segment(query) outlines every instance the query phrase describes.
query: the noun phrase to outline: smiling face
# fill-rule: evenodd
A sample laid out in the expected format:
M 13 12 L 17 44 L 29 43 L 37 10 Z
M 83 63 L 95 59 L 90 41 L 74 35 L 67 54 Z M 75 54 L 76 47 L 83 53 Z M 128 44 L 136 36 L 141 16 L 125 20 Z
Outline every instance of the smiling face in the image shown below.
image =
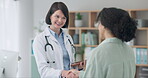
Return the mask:
M 56 29 L 54 30 L 62 28 L 65 24 L 67 19 L 64 15 L 62 11 L 60 10 L 55 11 L 53 14 L 52 14 L 50 18 L 51 20 L 51 29 Z

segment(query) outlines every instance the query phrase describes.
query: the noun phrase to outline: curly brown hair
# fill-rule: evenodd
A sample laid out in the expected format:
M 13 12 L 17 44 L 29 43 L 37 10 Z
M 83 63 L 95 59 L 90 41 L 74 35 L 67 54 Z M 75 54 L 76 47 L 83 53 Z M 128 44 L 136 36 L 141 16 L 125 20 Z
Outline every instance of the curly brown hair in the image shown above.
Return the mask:
M 113 8 L 103 8 L 103 9 L 99 14 L 97 18 L 97 21 L 100 22 L 101 22 L 101 23 L 105 28 L 109 29 L 112 34 L 116 37 L 122 40 L 123 41 L 127 42 L 133 39 L 134 37 L 135 39 L 135 35 L 137 28 L 137 23 L 134 19 L 130 17 L 128 12 L 124 10 L 117 8 L 111 7 Z

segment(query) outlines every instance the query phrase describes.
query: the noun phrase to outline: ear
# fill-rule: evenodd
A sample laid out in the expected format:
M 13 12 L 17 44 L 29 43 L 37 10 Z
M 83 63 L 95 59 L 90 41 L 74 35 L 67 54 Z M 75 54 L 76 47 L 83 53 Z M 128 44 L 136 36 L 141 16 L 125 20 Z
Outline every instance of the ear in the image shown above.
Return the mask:
M 101 29 L 105 29 L 105 28 L 100 22 L 99 27 Z

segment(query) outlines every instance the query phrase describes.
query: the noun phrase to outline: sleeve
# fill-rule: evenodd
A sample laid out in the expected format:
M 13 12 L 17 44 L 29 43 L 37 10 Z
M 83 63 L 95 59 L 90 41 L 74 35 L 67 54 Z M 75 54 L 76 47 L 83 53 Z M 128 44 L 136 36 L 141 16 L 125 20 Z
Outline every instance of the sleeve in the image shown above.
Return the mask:
M 80 71 L 79 78 L 106 78 L 104 77 L 103 76 L 103 72 L 102 74 L 103 70 L 102 72 L 101 58 L 102 57 L 98 56 L 99 55 L 95 53 L 97 52 L 92 52 L 90 58 L 88 60 L 88 62 L 87 62 L 85 71 Z
M 63 70 L 59 70 L 52 68 L 51 68 L 49 63 L 47 63 L 47 56 L 46 55 L 44 45 L 45 47 L 45 43 L 42 42 L 44 42 L 43 38 L 40 37 L 42 36 L 37 36 L 34 40 L 33 44 L 33 48 L 34 54 L 36 61 L 39 73 L 40 73 L 41 78 L 59 78 L 61 75 L 61 71 Z

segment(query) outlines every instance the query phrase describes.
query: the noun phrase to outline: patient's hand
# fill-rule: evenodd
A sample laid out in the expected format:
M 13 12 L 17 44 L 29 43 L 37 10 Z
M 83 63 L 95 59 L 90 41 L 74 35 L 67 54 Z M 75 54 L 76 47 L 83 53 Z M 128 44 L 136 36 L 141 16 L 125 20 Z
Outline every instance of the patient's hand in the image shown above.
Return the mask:
M 71 69 L 70 71 L 69 69 L 70 73 L 74 74 L 71 76 L 68 77 L 70 78 L 79 78 L 79 71 L 75 69 Z
M 71 72 L 65 77 L 68 78 L 77 78 L 79 77 L 72 72 Z
M 66 77 L 71 71 L 69 71 L 63 70 L 61 74 L 62 77 Z

